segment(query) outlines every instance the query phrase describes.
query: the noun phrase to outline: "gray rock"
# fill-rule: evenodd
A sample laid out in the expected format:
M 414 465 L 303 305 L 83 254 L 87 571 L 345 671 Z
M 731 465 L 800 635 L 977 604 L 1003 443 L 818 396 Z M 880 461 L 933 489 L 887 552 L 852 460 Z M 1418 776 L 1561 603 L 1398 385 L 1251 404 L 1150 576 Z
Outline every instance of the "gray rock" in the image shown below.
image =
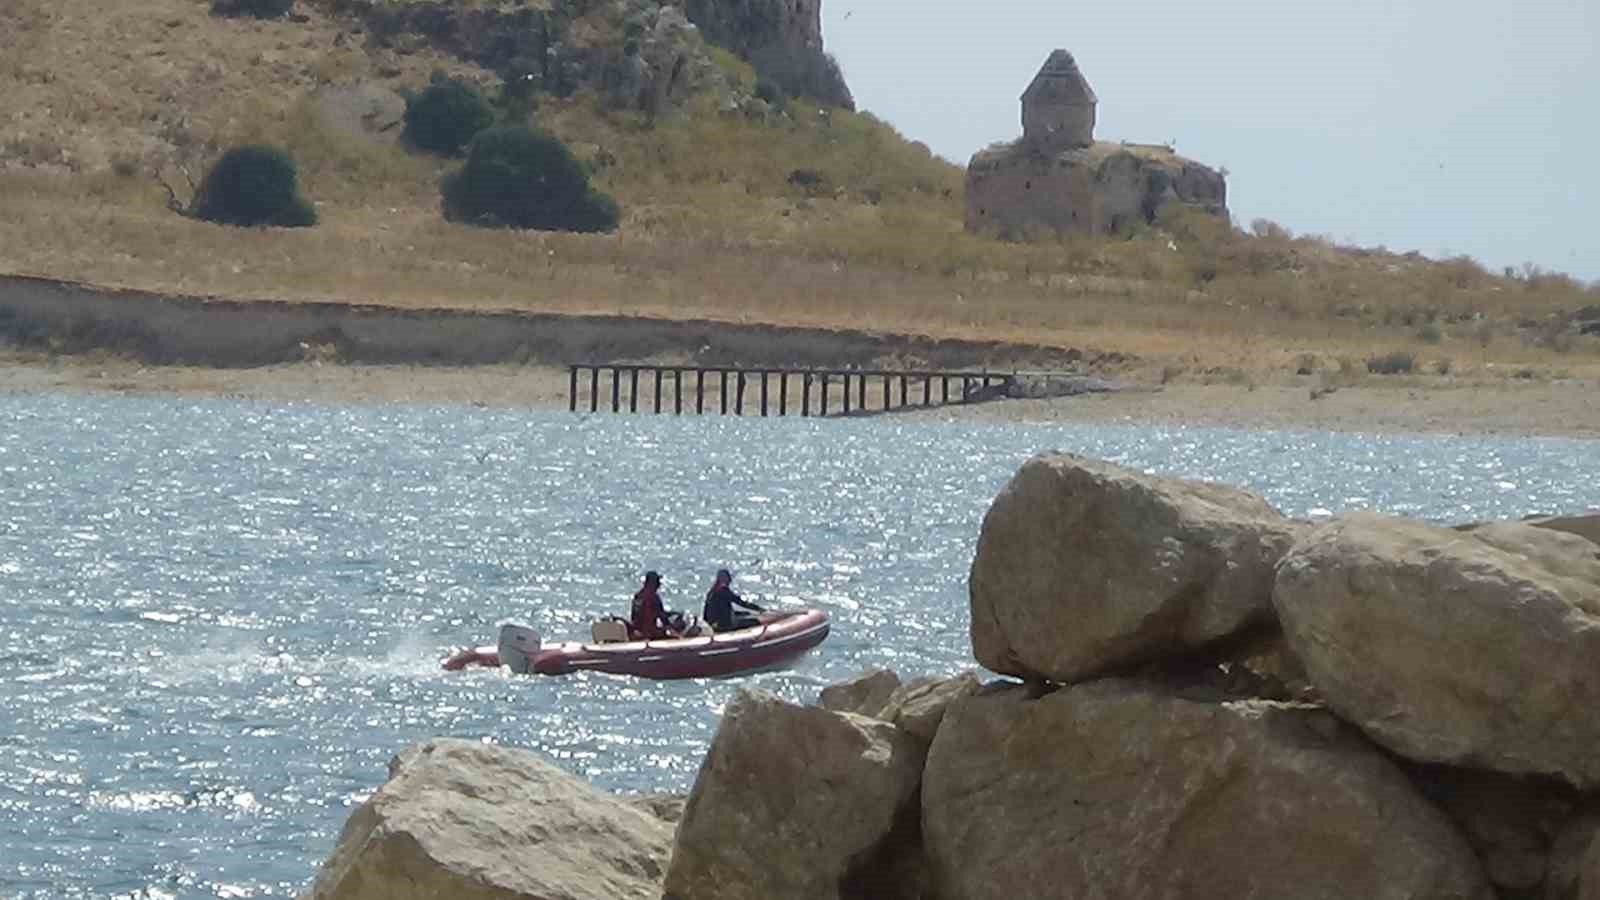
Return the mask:
M 861 863 L 887 851 L 897 822 L 914 816 L 926 746 L 890 724 L 858 715 L 789 704 L 763 691 L 741 691 L 730 704 L 700 770 L 679 826 L 671 865 L 666 878 L 666 894 L 679 900 L 827 900 L 841 897 L 841 885 L 856 875 Z
M 1516 523 L 1489 524 L 1468 532 L 1363 513 L 1335 520 L 1306 537 L 1281 561 L 1273 598 L 1287 639 L 1331 709 L 1396 753 L 1414 760 L 1519 774 L 1549 774 L 1586 789 L 1600 787 L 1600 548 L 1573 534 Z
M 1600 900 L 1600 813 L 1592 813 L 1577 818 L 1568 825 L 1557 839 L 1551 853 L 1548 871 L 1542 894 L 1543 900 Z
M 1292 897 L 1298 900 L 1459 900 L 1492 898 L 1477 859 L 1444 815 L 1425 801 L 1395 766 L 1325 711 L 1263 703 L 1200 704 L 1174 699 L 1147 685 L 1110 679 L 1061 690 L 1036 701 L 1020 689 L 982 694 L 951 706 L 928 755 L 923 792 L 924 841 L 941 897 L 950 900 L 1007 900 L 1020 897 L 1084 897 L 1124 899 Z
M 976 673 L 969 671 L 948 679 L 918 679 L 897 688 L 882 706 L 877 716 L 925 742 L 933 740 L 950 704 L 977 693 L 982 686 Z
M 818 704 L 821 708 L 837 712 L 847 712 L 878 718 L 890 696 L 901 686 L 900 678 L 890 669 L 865 670 L 855 677 L 824 688 L 819 697 Z
M 1275 564 L 1305 527 L 1285 518 L 1258 497 L 1232 487 L 1146 475 L 1112 464 L 1061 453 L 1030 459 L 995 500 L 984 520 L 970 581 L 973 647 L 979 663 L 997 673 L 1069 683 L 1169 655 L 1182 655 L 1239 632 L 1272 623 L 1271 588 Z
M 407 898 L 448 897 L 454 900 L 609 900 L 657 898 L 670 851 L 672 826 L 596 789 L 530 752 L 462 740 L 438 739 L 404 751 L 390 763 L 390 779 L 349 817 L 331 857 L 318 872 L 309 900 L 402 900 Z

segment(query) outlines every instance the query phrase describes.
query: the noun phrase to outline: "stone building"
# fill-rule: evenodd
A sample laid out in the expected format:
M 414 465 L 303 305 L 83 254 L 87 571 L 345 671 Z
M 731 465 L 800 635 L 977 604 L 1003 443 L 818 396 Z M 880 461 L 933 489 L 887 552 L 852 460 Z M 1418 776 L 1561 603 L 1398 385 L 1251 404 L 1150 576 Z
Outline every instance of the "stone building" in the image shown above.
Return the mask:
M 1040 230 L 1085 233 L 1113 233 L 1155 218 L 1160 208 L 1175 201 L 1226 217 L 1225 178 L 1215 170 L 1180 156 L 1164 145 L 1095 142 L 1097 98 L 1069 51 L 1055 50 L 1022 96 L 1023 137 L 1012 142 L 994 145 L 976 154 L 969 163 L 966 190 L 966 226 L 969 231 L 1017 238 Z
M 1092 144 L 1096 117 L 1097 98 L 1069 52 L 1059 49 L 1052 53 L 1038 74 L 1022 96 L 1022 121 L 1025 138 L 1045 153 L 1053 153 Z

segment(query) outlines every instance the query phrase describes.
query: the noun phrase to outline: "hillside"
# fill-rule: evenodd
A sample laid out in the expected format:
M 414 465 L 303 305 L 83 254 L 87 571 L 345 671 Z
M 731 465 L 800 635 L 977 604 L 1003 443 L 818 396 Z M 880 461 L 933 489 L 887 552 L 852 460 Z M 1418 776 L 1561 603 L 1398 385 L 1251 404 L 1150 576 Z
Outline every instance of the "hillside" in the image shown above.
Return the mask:
M 796 96 L 777 106 L 756 98 L 759 76 L 845 104 L 849 93 L 822 55 L 783 55 L 810 38 L 791 22 L 732 14 L 696 30 L 653 0 L 554 0 L 514 3 L 354 0 L 302 0 L 289 20 L 214 17 L 206 0 L 10 0 L 0 14 L 0 270 L 188 293 L 281 299 L 347 299 L 407 306 L 483 306 L 853 327 L 1087 347 L 1135 356 L 1134 368 L 1152 377 L 1250 380 L 1306 370 L 1355 376 L 1384 354 L 1409 355 L 1416 371 L 1513 372 L 1536 377 L 1600 374 L 1600 338 L 1579 333 L 1580 310 L 1600 304 L 1600 292 L 1543 271 L 1490 274 L 1474 263 L 1344 248 L 1263 222 L 1244 234 L 1203 218 L 1178 217 L 1124 237 L 1002 243 L 963 232 L 962 171 L 868 114 Z M 358 114 L 364 99 L 422 86 L 436 69 L 470 78 L 498 95 L 506 76 L 532 84 L 530 118 L 568 141 L 624 207 L 623 228 L 603 237 L 486 231 L 442 222 L 436 184 L 456 162 L 411 153 Z M 225 229 L 172 215 L 159 177 L 182 192 L 179 163 L 194 171 L 221 148 L 247 139 L 280 142 L 294 155 L 323 224 L 305 232 Z M 690 3 L 697 17 L 718 16 L 718 2 Z

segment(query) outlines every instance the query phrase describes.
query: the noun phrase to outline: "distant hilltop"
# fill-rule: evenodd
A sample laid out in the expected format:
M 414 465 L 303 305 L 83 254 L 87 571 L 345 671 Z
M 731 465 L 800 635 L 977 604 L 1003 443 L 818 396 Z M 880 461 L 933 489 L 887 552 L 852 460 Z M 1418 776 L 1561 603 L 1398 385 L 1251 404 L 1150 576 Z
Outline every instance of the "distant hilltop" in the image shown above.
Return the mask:
M 1134 225 L 1153 223 L 1160 209 L 1170 203 L 1179 203 L 1227 218 L 1226 185 L 1221 172 L 1178 155 L 1165 145 L 1096 142 L 1094 138 L 1098 99 L 1069 51 L 1056 49 L 1021 97 L 1024 136 L 1012 142 L 994 145 L 974 155 L 967 170 L 966 226 L 969 231 L 1011 237 L 1046 229 L 1060 233 L 1118 233 Z

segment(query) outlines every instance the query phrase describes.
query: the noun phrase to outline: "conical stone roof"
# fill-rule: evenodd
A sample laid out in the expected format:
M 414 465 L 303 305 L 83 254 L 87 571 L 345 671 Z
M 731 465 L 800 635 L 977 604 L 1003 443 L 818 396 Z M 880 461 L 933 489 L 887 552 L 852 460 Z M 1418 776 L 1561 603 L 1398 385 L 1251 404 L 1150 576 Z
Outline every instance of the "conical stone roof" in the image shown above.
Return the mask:
M 1021 98 L 1026 102 L 1040 101 L 1055 104 L 1097 104 L 1097 98 L 1083 75 L 1071 53 L 1064 49 L 1054 50 Z

